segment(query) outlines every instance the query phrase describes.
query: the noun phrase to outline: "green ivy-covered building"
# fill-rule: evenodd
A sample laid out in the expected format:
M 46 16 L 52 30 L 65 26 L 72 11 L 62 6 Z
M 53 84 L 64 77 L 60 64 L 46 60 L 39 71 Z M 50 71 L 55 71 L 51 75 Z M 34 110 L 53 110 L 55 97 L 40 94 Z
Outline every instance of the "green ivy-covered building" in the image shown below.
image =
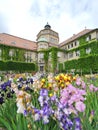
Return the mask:
M 57 71 L 62 72 L 62 71 L 66 72 L 70 71 L 87 73 L 94 72 L 94 73 L 98 72 L 98 29 L 86 29 L 86 28 L 82 31 L 74 35 L 63 42 L 61 43 L 59 43 L 59 34 L 53 30 L 52 30 L 50 25 L 47 23 L 44 27 L 37 35 L 37 40 L 35 41 L 36 42 L 25 39 L 11 35 L 5 33 L 1 33 L 0 36 L 0 61 L 23 62 L 29 64 L 29 63 L 33 63 L 37 65 L 39 71 Z
M 60 44 L 60 48 L 64 49 L 66 50 L 66 54 L 64 60 L 65 61 L 63 65 L 64 69 L 64 70 L 71 71 L 86 73 L 98 73 L 98 30 L 97 28 L 95 29 L 85 29 L 77 34 L 75 34 L 71 37 Z
M 28 40 L 15 36 L 4 33 L 1 33 L 0 36 L 0 71 L 5 70 L 5 71 L 8 70 L 17 70 L 21 71 L 30 70 L 35 71 L 35 67 L 37 60 L 36 46 L 36 42 L 35 42 Z

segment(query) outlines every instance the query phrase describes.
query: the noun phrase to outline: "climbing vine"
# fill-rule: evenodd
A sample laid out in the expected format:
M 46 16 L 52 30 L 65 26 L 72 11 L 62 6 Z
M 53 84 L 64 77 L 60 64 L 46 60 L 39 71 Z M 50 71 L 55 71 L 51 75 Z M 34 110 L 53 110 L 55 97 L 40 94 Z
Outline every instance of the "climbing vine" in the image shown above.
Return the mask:
M 98 41 L 95 39 L 90 40 L 92 41 L 86 42 L 85 43 L 85 39 L 84 41 L 85 37 L 81 37 L 79 40 L 80 45 L 77 47 L 66 51 L 67 53 L 72 52 L 79 50 L 80 50 L 80 57 L 84 57 L 88 54 L 86 54 L 86 50 L 87 48 L 91 48 L 91 53 L 89 54 L 98 54 Z
M 58 53 L 57 48 L 53 47 L 51 52 L 51 56 L 52 66 L 52 71 L 54 74 L 57 68 L 57 64 L 58 60 L 57 53 L 57 51 Z
M 48 63 L 49 55 L 49 51 L 44 51 L 44 55 L 45 67 L 45 71 L 48 72 Z
M 59 53 L 57 52 L 66 52 L 64 51 L 66 50 L 55 47 L 50 47 L 52 48 L 44 49 L 37 52 L 39 53 L 41 53 L 39 52 L 44 53 L 44 57 L 45 67 L 45 71 L 47 72 L 49 70 L 53 72 L 54 74 L 56 72 L 57 68 L 58 58 L 57 54 Z M 50 52 L 51 54 L 49 57 Z M 49 61 L 50 58 L 50 63 Z M 51 64 L 50 66 L 48 65 Z
M 25 50 L 23 49 L 18 48 L 4 45 L 2 44 L 0 44 L 1 54 L 1 59 L 6 61 L 7 60 L 11 60 L 12 57 L 12 60 L 17 61 L 25 61 L 24 54 L 25 54 Z M 14 52 L 12 56 L 9 54 L 11 50 Z

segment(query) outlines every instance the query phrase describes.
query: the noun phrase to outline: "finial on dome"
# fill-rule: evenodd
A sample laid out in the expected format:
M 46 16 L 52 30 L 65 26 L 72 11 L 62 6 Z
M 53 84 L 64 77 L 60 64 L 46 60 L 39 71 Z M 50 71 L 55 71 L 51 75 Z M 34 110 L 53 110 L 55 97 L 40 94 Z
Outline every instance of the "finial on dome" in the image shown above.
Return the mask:
M 46 29 L 51 29 L 51 27 L 48 23 L 47 21 L 47 24 L 43 27 Z

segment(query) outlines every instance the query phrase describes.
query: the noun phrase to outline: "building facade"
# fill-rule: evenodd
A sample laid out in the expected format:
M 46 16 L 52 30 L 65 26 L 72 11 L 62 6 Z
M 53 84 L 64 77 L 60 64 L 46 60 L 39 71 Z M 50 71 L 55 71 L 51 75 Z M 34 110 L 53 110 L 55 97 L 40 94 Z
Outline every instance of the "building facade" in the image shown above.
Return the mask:
M 45 66 L 44 55 L 43 51 L 47 50 L 53 47 L 59 48 L 64 51 L 58 51 L 57 55 L 58 59 L 58 63 L 63 63 L 67 61 L 80 58 L 92 54 L 98 54 L 98 29 L 85 29 L 77 34 L 74 34 L 73 36 L 61 43 L 59 43 L 59 34 L 53 30 L 52 30 L 50 25 L 47 23 L 44 27 L 44 29 L 39 32 L 37 36 L 36 42 L 28 40 L 18 37 L 4 33 L 1 33 L 0 36 L 0 60 L 10 60 L 28 62 L 33 62 L 37 64 L 38 65 L 38 69 L 39 71 L 43 71 L 45 70 Z M 51 50 L 49 53 L 48 66 L 49 70 L 51 70 Z M 94 47 L 96 43 L 96 51 L 93 50 L 95 50 Z

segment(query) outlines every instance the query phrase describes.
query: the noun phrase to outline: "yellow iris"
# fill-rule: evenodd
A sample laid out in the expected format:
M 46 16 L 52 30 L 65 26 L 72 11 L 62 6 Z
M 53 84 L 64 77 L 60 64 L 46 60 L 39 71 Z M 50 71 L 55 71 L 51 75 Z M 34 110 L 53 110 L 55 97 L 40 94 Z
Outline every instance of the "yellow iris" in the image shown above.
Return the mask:
M 45 81 L 45 79 L 43 79 L 40 81 L 44 83 Z

